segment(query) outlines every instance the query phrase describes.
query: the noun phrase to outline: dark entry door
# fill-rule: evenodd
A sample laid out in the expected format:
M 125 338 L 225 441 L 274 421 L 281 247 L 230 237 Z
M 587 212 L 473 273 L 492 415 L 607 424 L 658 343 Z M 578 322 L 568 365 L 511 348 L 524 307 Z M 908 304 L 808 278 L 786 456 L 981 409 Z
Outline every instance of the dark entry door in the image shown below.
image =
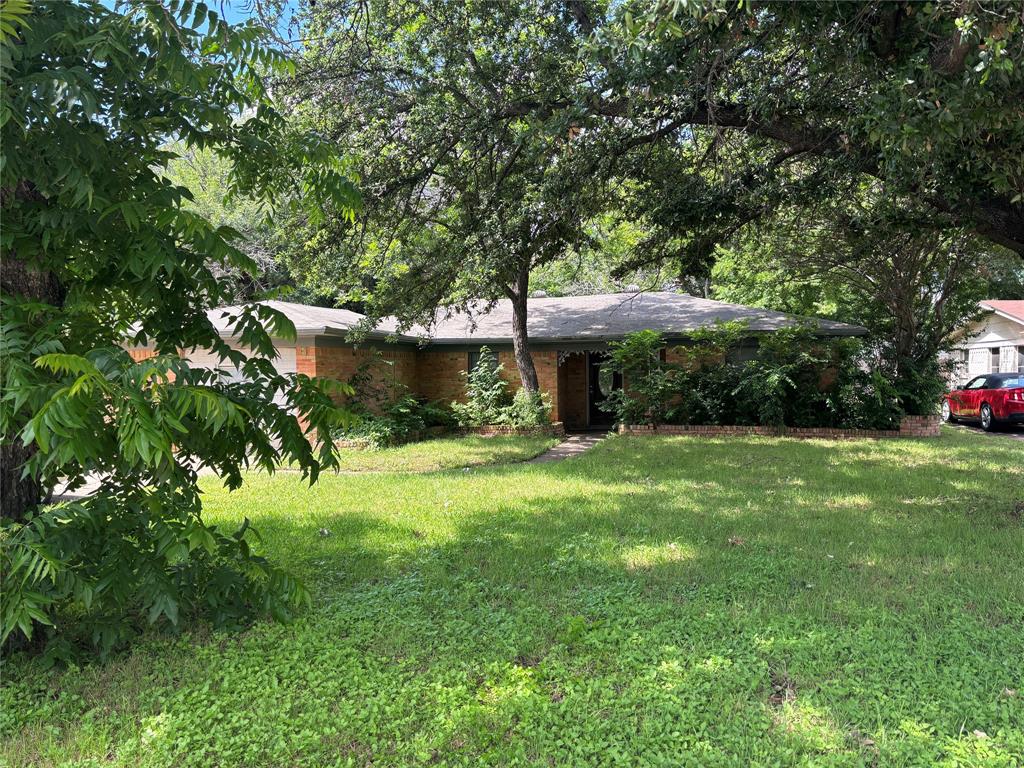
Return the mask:
M 587 352 L 588 386 L 588 426 L 593 427 L 610 427 L 614 422 L 614 415 L 603 410 L 600 406 L 614 390 L 622 389 L 622 375 L 603 365 L 608 361 L 608 354 L 601 352 Z

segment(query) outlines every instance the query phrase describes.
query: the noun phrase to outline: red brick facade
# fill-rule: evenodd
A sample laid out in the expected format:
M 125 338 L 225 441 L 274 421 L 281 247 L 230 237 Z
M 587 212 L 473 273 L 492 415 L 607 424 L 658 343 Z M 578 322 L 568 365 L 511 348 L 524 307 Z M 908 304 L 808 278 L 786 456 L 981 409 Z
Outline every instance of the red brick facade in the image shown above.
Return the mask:
M 369 369 L 376 384 L 394 393 L 404 389 L 424 399 L 445 404 L 464 399 L 470 349 L 417 348 L 413 346 L 383 343 L 354 346 L 330 338 L 318 337 L 314 339 L 301 339 L 296 346 L 296 369 L 298 373 L 347 382 L 367 362 L 377 360 L 384 362 Z M 560 365 L 558 349 L 540 348 L 532 351 L 541 391 L 548 395 L 552 404 L 551 421 L 563 423 L 569 431 L 588 428 L 587 353 L 580 351 L 564 355 Z M 938 416 L 904 416 L 898 430 L 872 430 L 739 426 L 663 425 L 656 430 L 646 426 L 625 426 L 620 431 L 639 434 L 692 434 L 708 436 L 744 435 L 765 435 L 810 438 L 845 439 L 891 437 L 935 437 L 940 433 Z M 514 392 L 521 386 L 512 349 L 495 350 L 505 378 Z M 155 352 L 144 348 L 132 348 L 128 352 L 137 361 L 151 357 Z M 679 357 L 669 348 L 665 357 L 672 362 L 679 362 Z
M 393 346 L 344 346 L 317 342 L 313 344 L 301 343 L 296 347 L 296 368 L 299 373 L 347 382 L 364 364 L 379 360 L 381 364 L 371 367 L 371 374 L 377 382 L 393 392 L 397 392 L 402 386 L 415 392 L 416 378 L 416 353 L 415 349 Z
M 426 400 L 447 403 L 465 398 L 465 375 L 468 369 L 468 351 L 419 350 L 416 354 L 416 377 L 413 391 Z

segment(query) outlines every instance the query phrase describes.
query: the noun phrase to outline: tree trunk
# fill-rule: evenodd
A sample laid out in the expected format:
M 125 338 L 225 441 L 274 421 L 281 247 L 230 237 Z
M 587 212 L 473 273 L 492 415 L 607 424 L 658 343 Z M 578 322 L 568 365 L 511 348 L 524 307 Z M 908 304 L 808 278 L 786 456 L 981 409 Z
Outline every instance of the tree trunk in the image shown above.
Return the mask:
M 21 425 L 17 425 L 11 431 L 0 436 L 0 489 L 2 496 L 0 503 L 0 517 L 17 521 L 23 520 L 28 511 L 49 499 L 50 489 L 44 487 L 37 476 L 23 476 L 23 466 L 37 451 L 35 444 L 24 446 L 18 433 Z M 65 296 L 65 291 L 56 277 L 51 273 L 38 271 L 9 254 L 5 254 L 0 264 L 0 293 L 47 303 L 57 307 L 62 306 Z
M 525 390 L 535 393 L 539 391 L 539 383 L 533 358 L 529 348 L 527 325 L 528 304 L 529 262 L 527 259 L 519 269 L 514 285 L 510 287 L 509 294 L 511 300 L 513 311 L 512 333 L 514 354 L 522 385 Z

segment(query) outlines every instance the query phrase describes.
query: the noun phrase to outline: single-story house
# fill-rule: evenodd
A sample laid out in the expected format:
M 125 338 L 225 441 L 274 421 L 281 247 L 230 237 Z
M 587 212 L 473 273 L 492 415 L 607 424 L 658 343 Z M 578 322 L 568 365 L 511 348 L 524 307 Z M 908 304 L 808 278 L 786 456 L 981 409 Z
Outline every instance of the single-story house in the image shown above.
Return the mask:
M 609 342 L 620 340 L 628 333 L 648 329 L 660 331 L 668 342 L 682 339 L 688 332 L 726 321 L 744 321 L 750 333 L 750 347 L 756 347 L 756 336 L 811 319 L 821 336 L 856 336 L 866 333 L 865 328 L 837 322 L 796 317 L 773 311 L 668 292 L 646 292 L 528 299 L 528 335 L 541 389 L 551 397 L 553 419 L 571 430 L 610 426 L 611 417 L 598 407 L 607 395 L 608 377 L 598 376 Z M 296 341 L 278 340 L 278 370 L 347 381 L 363 363 L 379 357 L 391 364 L 375 367 L 389 382 L 404 385 L 412 393 L 427 400 L 447 402 L 464 398 L 466 372 L 474 365 L 482 346 L 488 346 L 497 356 L 510 383 L 518 387 L 519 378 L 512 351 L 512 307 L 507 299 L 473 314 L 441 315 L 431 328 L 414 328 L 399 334 L 394 319 L 386 319 L 353 344 L 347 334 L 366 319 L 356 312 L 276 301 L 266 302 L 286 315 L 296 327 Z M 222 310 L 211 310 L 210 317 L 229 344 L 232 340 Z M 186 352 L 191 363 L 222 367 L 210 353 Z M 134 350 L 137 357 L 146 354 L 146 350 Z
M 980 302 L 980 306 L 985 312 L 985 316 L 963 330 L 959 341 L 951 352 L 954 365 L 951 383 L 956 386 L 979 374 L 1002 372 L 1024 372 L 1024 300 L 988 300 Z

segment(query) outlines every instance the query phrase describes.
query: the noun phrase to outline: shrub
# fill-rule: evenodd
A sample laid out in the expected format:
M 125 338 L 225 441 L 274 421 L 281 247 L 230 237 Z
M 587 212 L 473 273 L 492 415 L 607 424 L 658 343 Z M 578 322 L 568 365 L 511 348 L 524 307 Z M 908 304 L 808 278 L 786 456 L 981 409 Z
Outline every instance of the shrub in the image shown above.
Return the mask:
M 756 353 L 749 361 L 740 359 L 745 336 L 743 324 L 731 323 L 691 333 L 686 344 L 675 349 L 679 364 L 662 362 L 659 351 L 664 344 L 659 334 L 649 331 L 634 333 L 612 348 L 612 362 L 623 374 L 626 386 L 609 397 L 608 407 L 620 422 L 639 424 L 681 423 L 686 424 L 792 426 L 798 427 L 833 426 L 876 429 L 896 427 L 900 414 L 898 394 L 880 373 L 868 371 L 859 358 L 860 344 L 853 339 L 824 339 L 815 335 L 813 326 L 799 325 L 762 336 Z
M 452 415 L 447 409 L 437 403 L 425 402 L 413 396 L 404 385 L 396 381 L 388 381 L 386 376 L 380 375 L 381 367 L 393 365 L 381 358 L 374 358 L 361 365 L 348 381 L 353 393 L 349 403 L 349 408 L 354 416 L 353 422 L 337 432 L 334 438 L 360 442 L 373 449 L 404 443 L 416 439 L 428 428 L 436 426 L 452 426 L 454 422 Z
M 476 426 L 501 423 L 499 420 L 512 403 L 512 397 L 508 390 L 508 383 L 502 376 L 503 367 L 488 347 L 481 347 L 478 364 L 466 374 L 466 403 L 452 402 L 451 409 L 460 426 Z
M 204 616 L 220 629 L 242 627 L 253 613 L 266 612 L 281 621 L 289 620 L 295 608 L 308 605 L 311 596 L 300 582 L 249 549 L 249 540 L 254 534 L 247 521 L 234 532 L 202 524 L 200 496 L 193 488 L 169 485 L 146 487 L 112 478 L 105 481 L 102 490 L 79 501 L 46 507 L 18 528 L 4 520 L 0 551 L 4 577 L 2 587 L 4 627 L 16 628 L 30 638 L 32 620 L 44 625 L 49 659 L 68 660 L 76 644 L 93 643 L 105 653 L 134 636 L 134 628 L 143 624 L 175 627 L 182 615 Z M 60 626 L 55 618 L 76 617 Z
M 523 389 L 519 389 L 514 396 L 511 405 L 498 415 L 499 421 L 494 423 L 505 424 L 515 427 L 538 427 L 550 424 L 551 402 L 547 393 L 533 392 Z
M 663 422 L 669 411 L 671 398 L 674 392 L 674 369 L 662 360 L 661 351 L 664 346 L 662 335 L 650 329 L 627 335 L 621 342 L 614 342 L 609 345 L 610 360 L 607 364 L 622 373 L 624 381 L 628 383 L 628 392 L 625 388 L 612 391 L 601 408 L 614 414 L 618 420 L 628 423 L 647 423 L 655 426 Z
M 478 364 L 467 374 L 466 403 L 452 402 L 451 410 L 457 423 L 464 427 L 475 427 L 487 425 L 505 425 L 515 427 L 534 427 L 550 423 L 551 404 L 547 395 L 521 389 L 517 391 L 514 397 L 510 394 L 508 382 L 502 377 L 503 368 L 489 348 L 485 346 L 481 348 Z

